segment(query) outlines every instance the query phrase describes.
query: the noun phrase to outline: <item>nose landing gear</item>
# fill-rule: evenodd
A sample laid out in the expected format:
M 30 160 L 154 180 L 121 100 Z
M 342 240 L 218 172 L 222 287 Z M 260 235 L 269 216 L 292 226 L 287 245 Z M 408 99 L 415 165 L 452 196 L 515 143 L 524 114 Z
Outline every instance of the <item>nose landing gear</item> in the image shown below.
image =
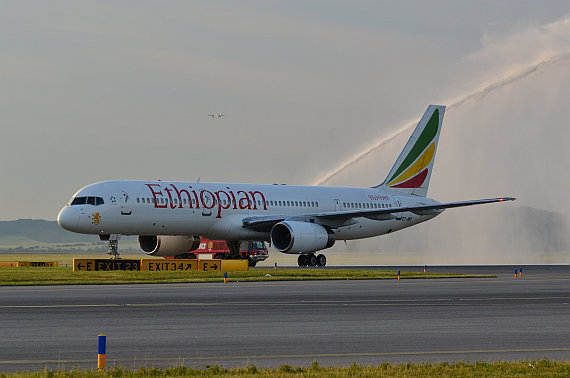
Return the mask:
M 108 241 L 108 252 L 107 252 L 111 257 L 113 259 L 118 259 L 119 257 L 118 248 L 118 244 L 120 237 L 120 235 L 116 234 L 112 234 L 108 235 L 99 235 L 101 241 Z
M 300 267 L 307 266 L 312 266 L 310 267 L 319 266 L 325 266 L 326 264 L 326 257 L 322 254 L 320 254 L 316 256 L 314 254 L 310 253 L 311 254 L 299 255 L 298 260 L 298 264 Z

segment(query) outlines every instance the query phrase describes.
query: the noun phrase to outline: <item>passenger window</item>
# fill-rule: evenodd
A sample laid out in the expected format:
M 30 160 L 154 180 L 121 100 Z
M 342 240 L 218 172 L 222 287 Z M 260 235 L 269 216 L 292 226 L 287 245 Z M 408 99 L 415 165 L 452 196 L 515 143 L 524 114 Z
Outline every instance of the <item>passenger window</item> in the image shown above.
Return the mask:
M 295 206 L 298 206 L 298 201 L 295 201 Z
M 140 203 L 140 198 L 137 197 L 137 203 Z

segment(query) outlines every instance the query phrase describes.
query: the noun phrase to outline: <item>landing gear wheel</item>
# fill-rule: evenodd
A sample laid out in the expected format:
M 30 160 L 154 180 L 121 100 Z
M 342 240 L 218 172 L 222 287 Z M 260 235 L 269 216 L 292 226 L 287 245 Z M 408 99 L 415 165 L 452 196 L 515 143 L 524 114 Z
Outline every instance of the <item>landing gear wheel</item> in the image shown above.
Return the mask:
M 225 255 L 221 253 L 218 253 L 214 255 L 214 259 L 224 259 Z
M 326 259 L 325 255 L 321 254 L 320 254 L 316 256 L 317 261 L 317 265 L 320 266 L 325 266 L 326 264 Z
M 298 266 L 303 267 L 308 265 L 308 259 L 307 255 L 299 255 L 298 260 Z
M 314 254 L 310 254 L 309 256 L 308 254 L 308 265 L 312 267 L 316 266 L 317 264 L 317 258 Z
M 186 254 L 187 257 L 185 258 L 190 259 L 197 259 L 197 258 L 196 254 L 192 253 L 190 253 Z
M 248 266 L 250 267 L 254 267 L 256 266 L 256 262 L 254 261 L 250 258 L 248 258 Z

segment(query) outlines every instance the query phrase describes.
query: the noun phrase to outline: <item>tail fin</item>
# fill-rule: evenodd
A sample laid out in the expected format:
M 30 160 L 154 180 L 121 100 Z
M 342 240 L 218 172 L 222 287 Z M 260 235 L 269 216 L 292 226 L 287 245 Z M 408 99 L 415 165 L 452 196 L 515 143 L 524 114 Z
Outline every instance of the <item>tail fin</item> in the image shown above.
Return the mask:
M 382 188 L 419 196 L 426 196 L 433 167 L 441 128 L 445 110 L 445 106 L 437 105 L 429 105 L 421 119 L 388 175 L 384 182 L 374 188 Z

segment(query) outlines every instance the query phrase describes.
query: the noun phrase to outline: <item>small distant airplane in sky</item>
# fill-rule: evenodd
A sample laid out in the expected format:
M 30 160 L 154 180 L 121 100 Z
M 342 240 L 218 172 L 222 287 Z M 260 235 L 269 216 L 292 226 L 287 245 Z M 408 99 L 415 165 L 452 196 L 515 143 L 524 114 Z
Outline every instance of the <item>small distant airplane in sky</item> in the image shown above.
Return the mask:
M 213 118 L 217 118 L 216 119 L 224 116 L 224 114 L 221 114 L 216 113 L 208 115 Z

